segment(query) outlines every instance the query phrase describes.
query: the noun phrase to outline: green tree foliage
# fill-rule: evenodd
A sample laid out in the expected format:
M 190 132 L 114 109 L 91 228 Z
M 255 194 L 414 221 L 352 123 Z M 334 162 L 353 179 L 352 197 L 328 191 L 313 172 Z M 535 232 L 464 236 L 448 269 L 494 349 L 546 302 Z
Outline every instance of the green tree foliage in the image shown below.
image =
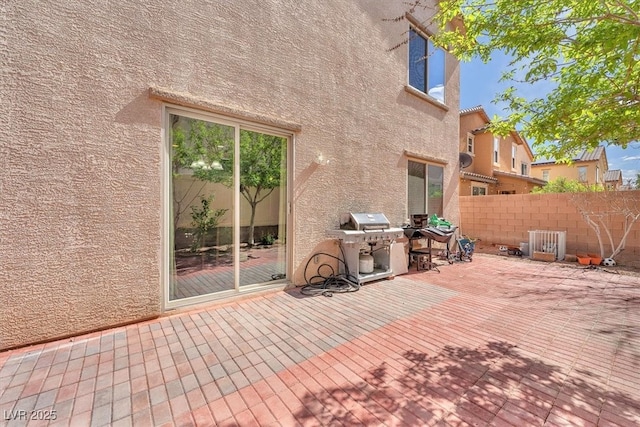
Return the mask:
M 603 191 L 602 187 L 598 185 L 590 185 L 574 180 L 570 180 L 563 177 L 550 181 L 542 187 L 533 188 L 532 193 L 568 193 L 591 192 Z
M 193 178 L 188 189 L 180 193 L 176 189 L 175 184 L 172 190 L 173 194 L 174 228 L 176 228 L 181 217 L 195 201 L 197 197 L 201 197 L 207 182 L 230 182 L 232 178 L 232 168 L 223 169 L 222 163 L 233 158 L 234 134 L 233 128 L 199 120 L 172 115 L 171 143 L 172 147 L 172 172 L 174 179 L 180 175 L 188 172 Z
M 203 183 L 210 182 L 221 183 L 232 189 L 234 181 L 234 128 L 200 120 L 188 119 L 175 116 L 172 132 L 173 162 L 173 172 L 175 177 L 187 168 L 195 179 Z M 284 171 L 286 138 L 245 130 L 240 130 L 240 193 L 249 204 L 251 211 L 249 230 L 249 245 L 255 244 L 255 219 L 257 206 L 281 185 L 281 177 Z M 183 202 L 179 195 L 174 194 L 174 218 L 178 217 L 193 201 Z
M 194 253 L 199 247 L 204 247 L 207 233 L 217 227 L 222 217 L 229 209 L 212 209 L 211 206 L 214 198 L 213 194 L 207 198 L 201 197 L 201 206 L 192 206 L 191 209 L 192 224 L 195 229 L 194 238 L 191 249 Z
M 539 155 L 568 160 L 583 149 L 593 149 L 603 143 L 626 146 L 640 137 L 640 2 L 636 0 L 510 0 L 441 0 L 433 14 L 433 21 L 441 30 L 433 41 L 463 60 L 478 56 L 488 62 L 493 51 L 502 51 L 512 59 L 509 69 L 504 71 L 503 80 L 511 83 L 510 87 L 496 97 L 496 101 L 507 103 L 510 113 L 506 119 L 494 118 L 495 133 L 504 133 L 516 127 L 530 140 Z M 430 8 L 430 0 L 413 0 L 412 8 Z M 549 93 L 540 92 L 536 84 L 543 81 L 552 83 Z M 537 94 L 525 97 L 524 92 Z
M 257 205 L 268 197 L 274 190 L 280 186 L 284 165 L 284 155 L 285 139 L 281 137 L 242 130 L 240 134 L 240 191 L 251 207 L 251 212 L 249 230 L 249 244 L 253 245 L 255 241 L 255 217 Z

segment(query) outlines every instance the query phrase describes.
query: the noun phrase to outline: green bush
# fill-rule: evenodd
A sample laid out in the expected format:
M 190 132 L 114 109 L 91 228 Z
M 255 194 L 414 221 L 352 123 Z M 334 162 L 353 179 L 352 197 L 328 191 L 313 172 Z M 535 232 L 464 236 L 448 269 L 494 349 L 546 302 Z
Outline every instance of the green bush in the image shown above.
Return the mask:
M 563 177 L 558 178 L 549 182 L 544 186 L 535 188 L 531 191 L 536 194 L 547 193 L 570 193 L 603 191 L 603 187 L 595 184 L 590 185 L 574 180 L 569 180 Z

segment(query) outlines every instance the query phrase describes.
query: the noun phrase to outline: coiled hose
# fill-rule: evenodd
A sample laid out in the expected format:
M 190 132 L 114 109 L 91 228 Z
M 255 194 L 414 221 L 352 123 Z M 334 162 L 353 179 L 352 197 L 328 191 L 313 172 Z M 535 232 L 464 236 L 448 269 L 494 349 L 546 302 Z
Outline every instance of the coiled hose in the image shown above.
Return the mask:
M 360 285 L 357 280 L 357 278 L 350 274 L 348 267 L 344 260 L 345 256 L 342 246 L 340 247 L 342 258 L 323 252 L 317 253 L 310 257 L 305 266 L 304 273 L 305 285 L 301 287 L 301 294 L 310 296 L 321 295 L 328 297 L 332 297 L 334 293 L 354 292 L 360 289 Z M 335 271 L 334 267 L 327 263 L 320 264 L 315 275 L 307 279 L 307 270 L 312 259 L 319 255 L 323 255 L 336 260 L 344 265 L 345 274 L 339 274 Z

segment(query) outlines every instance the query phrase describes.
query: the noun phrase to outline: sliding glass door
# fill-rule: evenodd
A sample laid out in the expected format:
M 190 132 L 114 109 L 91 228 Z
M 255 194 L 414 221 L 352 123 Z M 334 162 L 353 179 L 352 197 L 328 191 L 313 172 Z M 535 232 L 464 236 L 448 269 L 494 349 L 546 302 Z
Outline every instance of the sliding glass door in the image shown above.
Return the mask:
M 177 110 L 167 109 L 167 131 L 170 171 L 168 190 L 169 210 L 168 279 L 166 304 L 177 305 L 214 298 L 286 279 L 287 271 L 287 155 L 290 138 L 287 134 L 221 118 Z

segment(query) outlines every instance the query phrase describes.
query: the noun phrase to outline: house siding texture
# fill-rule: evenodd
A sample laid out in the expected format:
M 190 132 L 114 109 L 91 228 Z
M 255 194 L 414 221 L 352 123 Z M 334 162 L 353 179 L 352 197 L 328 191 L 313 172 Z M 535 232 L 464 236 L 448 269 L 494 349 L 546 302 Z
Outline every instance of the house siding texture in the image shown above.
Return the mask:
M 0 295 L 0 350 L 161 315 L 162 310 L 163 151 L 162 102 L 149 96 L 149 88 L 164 88 L 232 109 L 301 125 L 294 138 L 291 198 L 293 213 L 293 281 L 299 283 L 301 263 L 326 242 L 325 230 L 337 227 L 340 212 L 383 211 L 395 226 L 406 220 L 407 175 L 405 151 L 447 160 L 445 171 L 445 217 L 459 221 L 457 184 L 459 64 L 451 57 L 447 58 L 446 109 L 407 92 L 406 44 L 389 51 L 407 35 L 408 23 L 382 20 L 405 14 L 404 1 L 302 1 L 182 2 L 178 4 L 130 1 L 99 5 L 84 1 L 5 1 L 0 32 L 0 53 L 3 63 L 0 106 L 5 125 L 0 127 L 1 197 L 0 247 L 3 257 L 0 275 L 4 287 Z M 327 166 L 313 163 L 319 154 L 329 158 Z

